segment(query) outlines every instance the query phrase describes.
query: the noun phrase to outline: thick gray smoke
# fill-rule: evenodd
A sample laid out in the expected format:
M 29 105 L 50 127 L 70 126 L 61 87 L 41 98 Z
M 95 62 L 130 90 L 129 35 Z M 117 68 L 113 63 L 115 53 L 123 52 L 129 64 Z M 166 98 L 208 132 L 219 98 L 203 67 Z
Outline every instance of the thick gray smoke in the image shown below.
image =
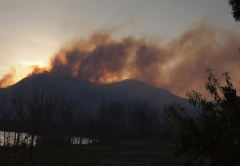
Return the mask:
M 72 77 L 102 84 L 114 82 L 129 78 L 135 79 L 154 86 L 168 89 L 173 93 L 184 97 L 186 92 L 192 89 L 201 92 L 205 91 L 204 85 L 207 80 L 205 73 L 206 69 L 211 68 L 220 79 L 223 72 L 229 72 L 235 86 L 238 86 L 240 55 L 238 51 L 240 44 L 239 31 L 221 28 L 210 25 L 207 20 L 202 20 L 193 25 L 178 37 L 163 45 L 156 43 L 150 38 L 138 38 L 130 36 L 125 37 L 119 40 L 113 38 L 106 30 L 102 32 L 98 31 L 90 35 L 88 39 L 80 39 L 68 43 L 61 48 L 50 60 L 50 68 L 46 69 L 51 74 Z M 39 73 L 44 72 L 44 68 L 35 67 L 29 76 Z

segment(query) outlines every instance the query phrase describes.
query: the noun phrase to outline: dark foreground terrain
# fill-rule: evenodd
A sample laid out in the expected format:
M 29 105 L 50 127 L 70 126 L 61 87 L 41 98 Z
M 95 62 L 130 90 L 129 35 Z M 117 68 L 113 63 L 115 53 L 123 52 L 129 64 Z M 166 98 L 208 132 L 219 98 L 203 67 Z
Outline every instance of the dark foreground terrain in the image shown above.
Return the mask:
M 102 143 L 87 145 L 82 145 L 81 147 L 74 145 L 69 145 L 69 147 L 60 148 L 62 147 L 36 148 L 34 149 L 33 158 L 31 158 L 29 154 L 29 150 L 26 146 L 22 145 L 18 147 L 0 147 L 0 165 L 3 166 L 15 165 L 18 166 L 32 165 L 37 166 L 142 166 L 146 165 L 147 145 L 148 142 L 146 138 L 141 140 L 132 140 L 122 141 L 116 144 Z M 175 159 L 173 155 L 163 142 L 158 140 L 153 140 L 155 141 L 151 141 L 150 152 L 150 166 L 169 166 L 180 165 L 184 163 L 184 156 L 180 159 Z

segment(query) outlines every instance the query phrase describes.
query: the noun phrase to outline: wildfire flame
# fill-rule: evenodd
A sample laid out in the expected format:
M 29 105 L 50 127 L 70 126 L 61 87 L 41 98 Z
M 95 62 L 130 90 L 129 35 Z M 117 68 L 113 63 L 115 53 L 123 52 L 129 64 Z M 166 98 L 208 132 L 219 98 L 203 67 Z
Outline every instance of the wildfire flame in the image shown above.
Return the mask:
M 31 66 L 32 72 L 26 75 L 28 76 L 25 77 L 28 77 L 39 74 L 49 72 L 51 69 L 48 67 L 40 67 L 36 65 L 35 66 Z

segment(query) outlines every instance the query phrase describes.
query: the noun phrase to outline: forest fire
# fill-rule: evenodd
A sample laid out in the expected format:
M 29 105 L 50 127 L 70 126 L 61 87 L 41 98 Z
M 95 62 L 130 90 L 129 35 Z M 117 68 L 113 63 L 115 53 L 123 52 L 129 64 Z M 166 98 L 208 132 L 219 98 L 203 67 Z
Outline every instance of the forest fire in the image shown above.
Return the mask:
M 231 77 L 236 79 L 239 74 L 238 69 L 240 58 L 238 50 L 240 39 L 235 37 L 239 35 L 239 32 L 218 28 L 208 24 L 207 20 L 202 20 L 185 31 L 183 34 L 167 43 L 161 45 L 149 37 L 141 38 L 130 36 L 124 37 L 119 40 L 113 38 L 110 33 L 96 31 L 86 39 L 80 39 L 65 44 L 50 60 L 49 67 L 43 67 L 33 66 L 31 72 L 26 76 L 30 76 L 42 73 L 47 72 L 51 75 L 71 77 L 96 83 L 101 84 L 116 82 L 129 78 L 138 80 L 147 84 L 167 89 L 180 96 L 185 96 L 186 91 L 193 89 L 198 90 L 204 89 L 204 84 L 206 81 L 205 69 L 211 68 L 216 75 L 220 76 L 224 72 L 229 71 Z M 10 82 L 11 76 L 1 80 Z
M 44 73 L 50 71 L 50 68 L 44 67 L 35 66 L 31 66 L 32 70 L 33 71 L 26 76 L 28 77 L 39 74 Z

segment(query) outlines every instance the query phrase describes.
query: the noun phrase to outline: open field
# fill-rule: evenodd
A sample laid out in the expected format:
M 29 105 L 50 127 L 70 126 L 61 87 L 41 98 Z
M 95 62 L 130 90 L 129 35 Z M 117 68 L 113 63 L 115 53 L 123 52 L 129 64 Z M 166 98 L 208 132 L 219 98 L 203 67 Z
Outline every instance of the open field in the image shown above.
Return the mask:
M 84 145 L 80 147 L 77 147 L 73 145 L 68 147 L 63 148 L 59 147 L 55 147 L 35 148 L 34 151 L 33 159 L 31 159 L 29 153 L 29 149 L 22 145 L 19 147 L 0 147 L 1 151 L 1 156 L 0 158 L 1 166 L 8 165 L 15 165 L 22 166 L 20 165 L 53 166 L 114 166 L 142 166 L 146 165 L 147 143 L 147 139 L 141 140 L 128 140 L 122 141 L 117 144 L 99 144 L 87 146 Z M 161 141 L 157 140 L 151 142 L 150 151 L 150 166 L 174 166 L 180 165 L 184 163 L 184 157 L 180 159 L 175 159 L 166 146 Z

